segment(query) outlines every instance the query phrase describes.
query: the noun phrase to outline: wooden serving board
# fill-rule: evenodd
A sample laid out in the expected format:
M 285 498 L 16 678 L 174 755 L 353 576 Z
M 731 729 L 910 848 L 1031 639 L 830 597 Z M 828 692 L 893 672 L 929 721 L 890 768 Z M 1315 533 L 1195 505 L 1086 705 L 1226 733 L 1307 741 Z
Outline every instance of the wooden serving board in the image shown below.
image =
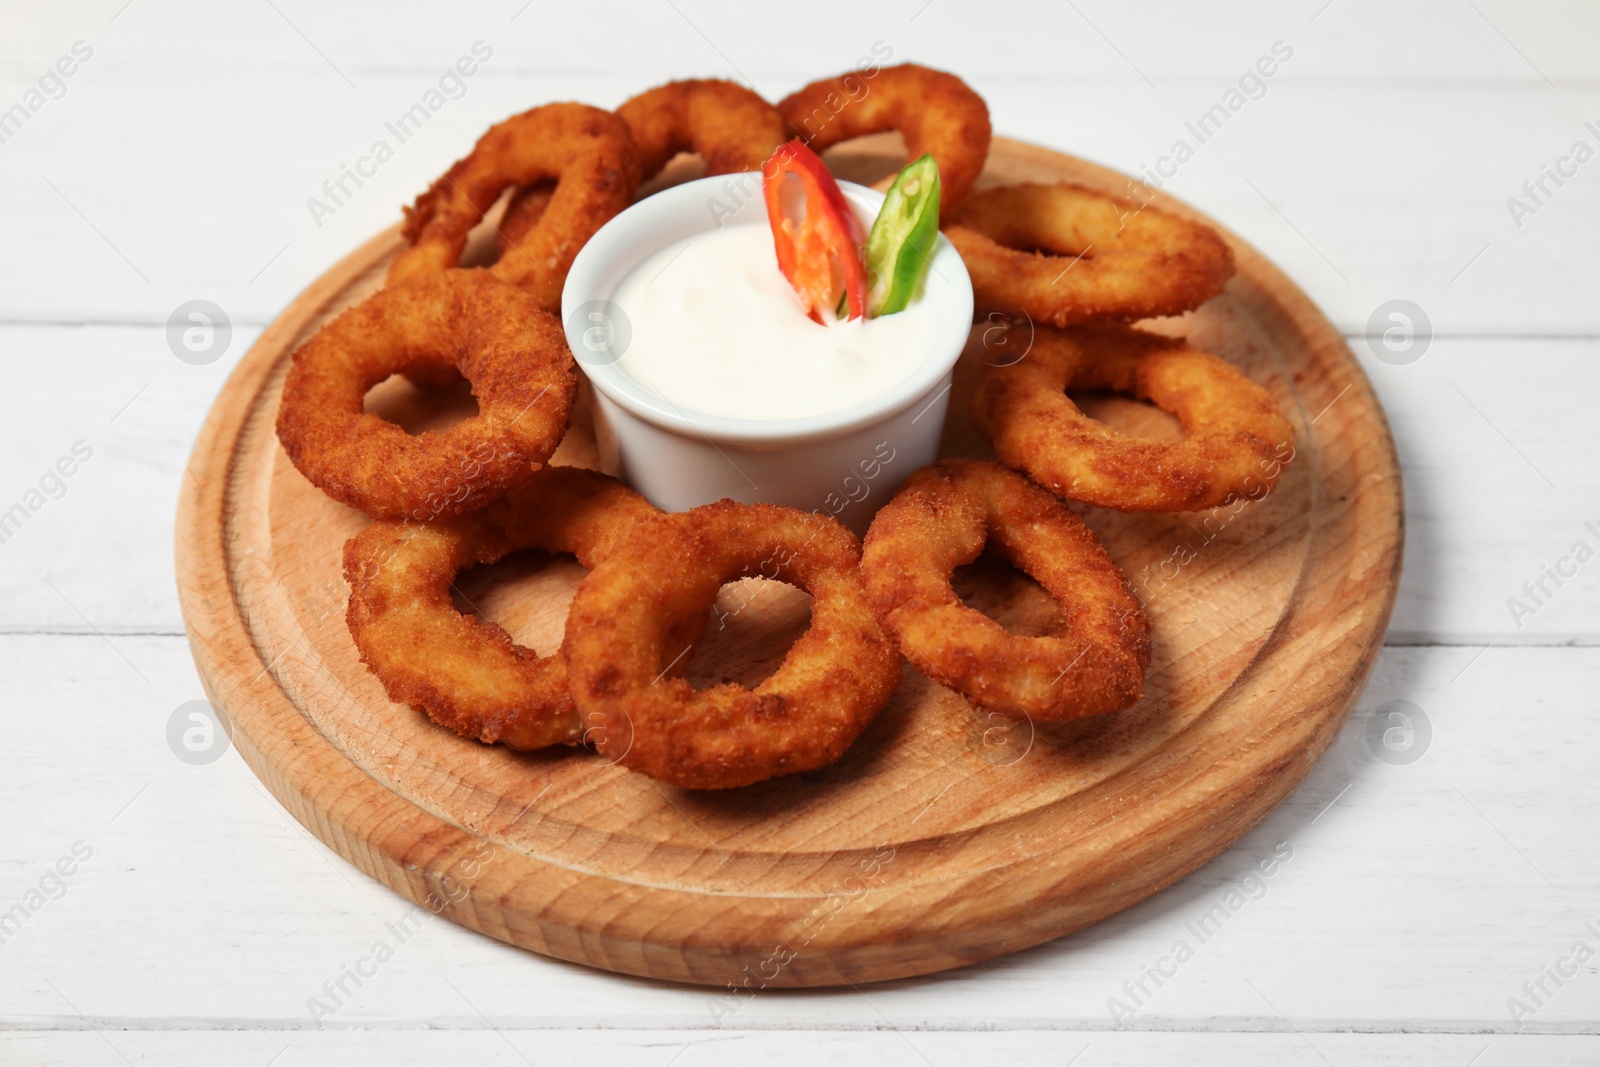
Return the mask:
M 391 230 L 344 259 L 295 301 L 244 357 L 213 407 L 188 466 L 177 523 L 177 574 L 192 650 L 209 695 L 232 719 L 233 741 L 256 774 L 307 828 L 374 879 L 470 928 L 547 955 L 624 973 L 741 989 L 859 983 L 932 972 L 1016 951 L 1089 925 L 1183 878 L 1238 838 L 1292 790 L 1333 739 L 1368 675 L 1396 595 L 1403 527 L 1400 479 L 1390 433 L 1369 383 L 1338 333 L 1283 274 L 1235 237 L 1239 276 L 1199 313 L 1158 324 L 1228 358 L 1275 393 L 1297 428 L 1297 454 L 1273 494 L 1237 509 L 1179 516 L 1083 511 L 1146 603 L 1155 639 L 1146 699 L 1121 714 L 1038 728 L 982 715 L 911 668 L 878 721 L 835 766 L 739 790 L 704 794 L 668 788 L 573 747 L 524 755 L 463 740 L 387 697 L 361 663 L 345 627 L 340 546 L 368 520 L 318 493 L 289 463 L 272 432 L 279 390 L 292 350 L 333 313 L 376 289 L 399 237 Z M 807 622 L 807 598 L 792 588 L 752 580 L 723 590 L 727 620 L 695 654 L 691 679 L 753 681 L 769 673 Z M 559 646 L 566 606 L 583 573 L 573 561 L 528 553 L 460 578 L 461 605 L 498 621 L 541 654 Z M 1058 615 L 1039 589 L 1005 566 L 981 561 L 958 575 L 965 597 L 1018 632 L 1050 632 Z M 1071 180 L 1124 195 L 1123 176 L 1041 148 L 996 140 L 984 181 Z M 965 420 L 965 397 L 976 362 L 1026 346 L 1026 327 L 980 323 L 956 379 L 946 451 L 983 455 Z M 899 165 L 893 137 L 860 142 L 830 159 L 846 175 L 873 180 Z M 1172 432 L 1167 417 L 1130 401 L 1086 400 L 1105 421 L 1152 437 Z M 376 390 L 371 404 L 417 427 L 441 417 L 398 380 Z M 558 461 L 594 462 L 586 415 L 580 411 Z

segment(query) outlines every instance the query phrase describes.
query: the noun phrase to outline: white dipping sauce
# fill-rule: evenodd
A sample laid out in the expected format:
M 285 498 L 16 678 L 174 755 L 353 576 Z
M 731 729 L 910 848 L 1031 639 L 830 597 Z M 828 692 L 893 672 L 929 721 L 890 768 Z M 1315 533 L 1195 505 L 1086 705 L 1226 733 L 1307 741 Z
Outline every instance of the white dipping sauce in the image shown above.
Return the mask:
M 919 299 L 902 312 L 878 318 L 820 324 L 812 321 L 778 266 L 770 227 L 746 223 L 693 235 L 654 252 L 622 280 L 610 298 L 631 323 L 631 339 L 616 365 L 638 384 L 686 412 L 746 419 L 789 419 L 833 413 L 882 395 L 904 380 L 928 356 L 936 328 Z

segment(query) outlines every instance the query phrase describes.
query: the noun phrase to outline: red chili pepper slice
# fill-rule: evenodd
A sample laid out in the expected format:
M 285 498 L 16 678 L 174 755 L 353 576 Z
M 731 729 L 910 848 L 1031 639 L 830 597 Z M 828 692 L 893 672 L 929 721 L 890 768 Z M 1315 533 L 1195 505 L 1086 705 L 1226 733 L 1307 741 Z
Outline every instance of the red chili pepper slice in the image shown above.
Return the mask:
M 867 276 L 861 248 L 862 230 L 835 179 L 815 152 L 797 139 L 781 146 L 763 167 L 764 193 L 780 270 L 793 286 L 814 322 L 824 322 L 823 313 L 845 304 L 847 319 L 861 318 L 866 312 Z M 781 192 L 790 175 L 799 179 L 804 193 L 804 217 L 797 223 L 783 212 Z

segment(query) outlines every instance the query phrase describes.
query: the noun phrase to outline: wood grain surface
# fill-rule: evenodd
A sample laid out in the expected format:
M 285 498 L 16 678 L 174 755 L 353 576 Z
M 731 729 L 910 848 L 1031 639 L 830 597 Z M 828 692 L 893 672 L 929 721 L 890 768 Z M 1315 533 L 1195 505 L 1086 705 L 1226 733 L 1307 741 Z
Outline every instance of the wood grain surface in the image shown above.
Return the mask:
M 935 971 L 1019 950 L 1097 921 L 1180 879 L 1233 842 L 1294 788 L 1336 734 L 1372 666 L 1396 592 L 1403 523 L 1399 474 L 1386 422 L 1366 378 L 1340 336 L 1281 272 L 1237 239 L 1239 274 L 1223 295 L 1194 315 L 1158 324 L 1228 358 L 1275 393 L 1297 428 L 1297 456 L 1271 496 L 1238 509 L 1174 516 L 1085 513 L 1147 604 L 1156 650 L 1145 700 L 1121 715 L 1038 729 L 988 720 L 911 669 L 879 720 L 835 767 L 729 793 L 697 794 L 665 788 L 581 750 L 520 754 L 463 741 L 387 697 L 359 661 L 344 625 L 339 547 L 368 520 L 322 496 L 289 465 L 271 430 L 288 355 L 328 316 L 376 288 L 399 238 L 392 230 L 368 243 L 317 281 L 263 334 L 219 396 L 188 465 L 177 524 L 177 568 L 186 627 L 208 694 L 232 716 L 234 743 L 271 792 L 312 832 L 376 880 L 464 925 L 541 953 L 626 973 L 743 989 L 859 983 Z M 526 555 L 462 577 L 462 606 L 495 619 L 542 653 L 558 644 L 566 605 L 582 572 L 571 562 Z M 805 598 L 787 587 L 745 583 L 723 591 L 728 623 L 697 651 L 691 678 L 752 680 L 772 667 L 805 621 Z M 1032 585 L 1005 568 L 981 562 L 960 575 L 962 593 L 1016 630 L 1049 630 L 1053 609 Z M 998 140 L 985 181 L 1069 179 L 1120 193 L 1122 176 L 1044 149 Z M 994 324 L 979 323 L 957 379 L 946 450 L 981 455 L 960 395 Z M 1094 414 L 1142 434 L 1171 432 L 1163 417 L 1137 404 L 1095 399 Z M 894 166 L 894 145 L 861 141 L 834 165 L 868 181 Z M 420 426 L 431 416 L 397 383 L 373 397 L 378 408 Z M 581 412 L 560 459 L 584 464 L 594 457 Z

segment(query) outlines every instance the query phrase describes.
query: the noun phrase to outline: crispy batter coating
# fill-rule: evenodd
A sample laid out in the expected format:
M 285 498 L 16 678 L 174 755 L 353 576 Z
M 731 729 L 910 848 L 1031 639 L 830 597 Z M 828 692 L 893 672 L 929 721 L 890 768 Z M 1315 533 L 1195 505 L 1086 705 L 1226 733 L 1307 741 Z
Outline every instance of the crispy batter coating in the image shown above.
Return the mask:
M 377 518 L 432 520 L 481 508 L 528 478 L 550 456 L 563 435 L 576 387 L 572 359 L 559 321 L 524 292 L 479 271 L 452 271 L 381 290 L 338 316 L 297 350 L 285 382 L 277 419 L 277 435 L 296 468 L 329 496 Z M 445 430 L 414 435 L 362 408 L 366 391 L 400 369 L 417 366 L 457 368 L 469 381 L 480 413 Z
M 710 79 L 671 82 L 631 98 L 616 111 L 628 125 L 636 144 L 641 180 L 653 178 L 678 152 L 691 151 L 703 157 L 706 176 L 758 170 L 788 135 L 782 115 L 762 97 L 733 82 Z M 529 245 L 529 235 L 550 207 L 557 183 L 546 181 L 524 186 L 513 195 L 500 224 L 497 240 L 502 256 L 516 254 L 509 250 Z
M 559 312 L 562 286 L 576 254 L 598 228 L 628 205 L 639 181 L 637 155 L 627 125 L 613 113 L 576 103 L 555 103 L 532 109 L 489 128 L 468 155 L 456 163 L 407 209 L 403 235 L 409 245 L 392 262 L 388 276 L 390 284 L 456 267 L 471 230 L 509 187 L 528 187 L 550 179 L 557 183 L 546 210 L 489 270 L 532 294 L 546 310 Z
M 670 82 L 629 99 L 617 109 L 617 114 L 627 122 L 638 148 L 641 176 L 647 180 L 657 174 L 678 152 L 693 151 L 704 159 L 706 176 L 757 170 L 788 137 L 784 118 L 770 103 L 749 89 L 727 80 L 698 79 Z
M 1128 321 L 1189 311 L 1221 292 L 1236 267 L 1231 249 L 1212 228 L 1155 208 L 1128 202 L 1077 185 L 1063 184 L 1014 184 L 973 193 L 952 213 L 942 228 L 963 258 L 973 282 L 976 309 L 1027 316 L 1036 321 L 1063 327 L 1101 317 Z
M 511 197 L 497 230 L 496 241 L 502 258 L 508 254 L 515 254 L 512 250 L 527 244 L 530 234 L 548 210 L 556 188 L 556 182 L 544 181 L 517 190 Z
M 873 521 L 863 549 L 862 574 L 867 593 L 910 660 L 933 679 L 963 693 L 977 708 L 1039 720 L 1062 720 L 1126 708 L 1140 699 L 1151 653 L 1149 627 L 1137 598 L 1088 527 L 1059 499 L 1013 471 L 986 461 L 947 459 L 915 472 Z M 962 601 L 950 585 L 954 569 L 976 559 L 986 548 L 1033 577 L 1059 603 L 1065 622 L 1065 636 L 1019 637 Z
M 859 547 L 853 535 L 831 518 L 768 504 L 742 505 L 726 500 L 677 514 L 635 532 L 581 584 L 570 610 L 564 648 L 569 660 L 572 695 L 600 750 L 632 769 L 684 788 L 713 789 L 740 786 L 833 763 L 872 721 L 890 697 L 899 678 L 899 656 L 864 596 L 858 576 Z M 725 582 L 756 575 L 792 583 L 812 594 L 811 623 L 774 674 L 753 689 L 727 683 L 697 692 L 683 679 L 661 678 L 661 663 L 682 653 L 671 647 L 670 629 L 678 620 L 705 615 Z
M 1186 511 L 1214 507 L 1243 495 L 1255 498 L 1272 489 L 1293 449 L 1293 430 L 1269 392 L 1221 359 L 1176 340 L 1118 324 L 1096 324 L 1060 330 L 1039 326 L 1027 356 L 1008 366 L 986 366 L 973 399 L 973 425 L 992 441 L 997 458 L 1063 497 L 1123 511 Z M 1085 415 L 1064 393 L 1069 389 L 1106 389 L 1148 400 L 1177 418 L 1186 436 L 1176 442 L 1130 438 Z
M 643 498 L 612 478 L 590 470 L 560 466 L 539 471 L 529 482 L 483 511 L 437 523 L 377 522 L 346 542 L 343 572 L 351 590 L 346 622 L 363 659 L 395 701 L 410 704 L 460 735 L 521 750 L 580 739 L 583 731 L 568 690 L 566 660 L 559 652 L 544 657 L 516 643 L 500 625 L 459 614 L 449 595 L 457 572 L 470 565 L 494 563 L 516 549 L 535 548 L 574 555 L 588 569 L 607 556 L 635 524 L 653 521 L 662 514 Z M 678 636 L 691 642 L 699 637 L 698 629 L 688 629 Z
M 843 141 L 873 133 L 897 129 L 904 138 L 909 160 L 931 152 L 940 170 L 942 215 L 963 199 L 986 164 L 992 133 L 988 110 L 983 98 L 957 76 L 911 63 L 818 80 L 785 98 L 777 106 L 794 134 L 818 152 Z

